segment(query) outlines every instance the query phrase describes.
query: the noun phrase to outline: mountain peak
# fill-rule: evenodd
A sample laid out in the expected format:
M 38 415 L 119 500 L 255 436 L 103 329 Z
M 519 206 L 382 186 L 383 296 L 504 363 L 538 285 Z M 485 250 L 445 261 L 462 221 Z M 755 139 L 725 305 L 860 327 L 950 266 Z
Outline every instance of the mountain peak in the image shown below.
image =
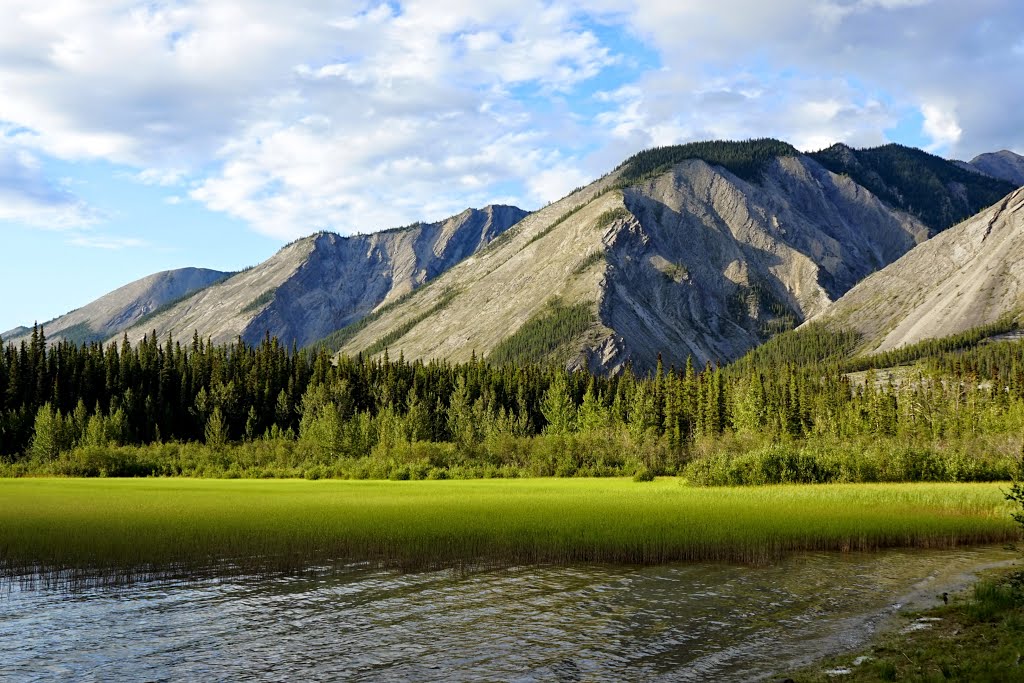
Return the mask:
M 618 167 L 621 182 L 628 184 L 659 175 L 678 163 L 693 159 L 699 159 L 711 165 L 724 168 L 739 177 L 752 182 L 757 180 L 769 162 L 780 157 L 799 156 L 800 152 L 789 143 L 771 138 L 762 138 L 740 141 L 726 140 L 693 142 L 684 144 L 651 148 L 635 154 Z
M 837 145 L 808 155 L 834 173 L 848 176 L 892 206 L 915 215 L 928 225 L 933 235 L 976 213 L 981 208 L 992 205 L 1018 186 L 997 178 L 968 171 L 955 163 L 921 150 L 894 143 L 859 150 Z
M 51 342 L 66 340 L 78 343 L 102 341 L 118 334 L 129 326 L 138 324 L 181 299 L 229 277 L 231 273 L 190 267 L 155 273 L 125 285 L 88 304 L 43 324 L 48 338 Z M 21 333 L 5 337 L 4 341 L 16 341 L 27 336 L 31 330 L 23 327 L 12 331 Z
M 654 368 L 660 355 L 666 365 L 682 366 L 691 355 L 698 364 L 735 358 L 770 335 L 821 310 L 867 274 L 897 258 L 927 236 L 927 228 L 916 218 L 891 208 L 848 178 L 832 174 L 785 142 L 764 140 L 744 143 L 708 143 L 656 149 L 633 157 L 611 174 L 528 216 L 509 236 L 452 269 L 414 296 L 397 302 L 334 340 L 344 353 L 404 352 L 406 358 L 441 358 L 457 362 L 474 357 L 550 362 L 611 372 L 631 364 L 640 373 Z M 739 168 L 758 182 L 751 184 L 734 172 Z
M 987 175 L 1005 180 L 1019 186 L 1024 186 L 1024 157 L 1009 150 L 1004 149 L 998 152 L 981 154 L 977 156 L 969 162 L 970 166 Z
M 205 290 L 127 332 L 134 339 L 155 328 L 159 334 L 188 338 L 195 330 L 218 343 L 240 337 L 253 344 L 269 333 L 287 344 L 310 345 L 338 329 L 362 318 L 380 305 L 408 293 L 488 244 L 528 213 L 515 207 L 487 208 L 483 210 L 468 209 L 445 220 L 347 236 L 323 230 L 290 243 L 266 261 Z

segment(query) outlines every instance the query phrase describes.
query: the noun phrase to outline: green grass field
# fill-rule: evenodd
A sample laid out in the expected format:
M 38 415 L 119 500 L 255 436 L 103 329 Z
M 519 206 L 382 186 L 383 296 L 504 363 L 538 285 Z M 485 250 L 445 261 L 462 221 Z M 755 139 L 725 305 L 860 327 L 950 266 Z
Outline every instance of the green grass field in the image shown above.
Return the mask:
M 866 550 L 887 547 L 932 547 L 1003 542 L 1020 536 L 998 484 L 898 484 L 691 488 L 672 478 L 642 484 L 623 479 L 553 479 L 390 482 L 384 481 L 198 480 L 178 479 L 0 479 L 0 563 L 6 577 L 30 572 L 64 581 L 86 576 L 106 582 L 169 572 L 201 571 L 225 564 L 244 572 L 287 571 L 336 562 L 363 562 L 408 568 L 471 565 L 592 562 L 649 563 L 683 560 L 714 560 L 762 563 L 794 550 Z

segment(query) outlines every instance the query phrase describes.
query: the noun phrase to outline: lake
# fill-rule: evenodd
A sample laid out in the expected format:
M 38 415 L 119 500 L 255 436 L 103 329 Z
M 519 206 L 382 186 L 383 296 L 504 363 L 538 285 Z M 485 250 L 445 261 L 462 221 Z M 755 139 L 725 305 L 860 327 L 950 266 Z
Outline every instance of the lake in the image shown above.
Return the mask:
M 402 572 L 361 567 L 312 570 L 303 576 L 264 578 L 232 576 L 144 580 L 122 588 L 43 589 L 8 582 L 0 595 L 0 679 L 17 681 L 340 680 L 678 681 L 757 680 L 832 653 L 860 646 L 898 611 L 935 605 L 941 592 L 968 584 L 971 571 L 1012 560 L 1019 553 L 996 547 L 934 551 L 894 550 L 872 553 L 800 553 L 767 567 L 706 563 L 635 566 L 518 567 L 505 570 Z

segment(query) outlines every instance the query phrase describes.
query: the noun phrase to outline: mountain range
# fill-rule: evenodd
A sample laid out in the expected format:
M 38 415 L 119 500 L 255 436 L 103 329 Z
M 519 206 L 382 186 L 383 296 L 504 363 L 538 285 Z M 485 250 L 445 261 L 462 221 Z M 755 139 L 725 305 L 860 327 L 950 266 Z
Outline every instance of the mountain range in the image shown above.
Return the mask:
M 239 337 L 253 344 L 268 334 L 303 347 L 414 289 L 479 249 L 526 215 L 524 210 L 508 206 L 489 206 L 479 210 L 471 208 L 446 220 L 348 237 L 322 232 L 290 243 L 265 262 L 234 274 L 186 269 L 164 272 L 136 281 L 92 303 L 42 325 L 50 341 L 67 339 L 78 342 L 116 340 L 126 333 L 134 342 L 155 329 L 162 338 L 169 334 L 178 339 L 191 338 L 195 332 L 220 344 Z M 3 339 L 18 342 L 32 332 L 24 326 L 4 334 Z
M 1017 312 L 1024 195 L 1024 158 L 1006 150 L 959 163 L 895 144 L 861 151 L 841 144 L 807 155 L 775 139 L 740 142 L 711 142 L 652 149 L 633 156 L 601 179 L 531 214 L 510 205 L 470 209 L 449 219 L 349 237 L 323 232 L 293 242 L 263 263 L 238 273 L 185 269 L 154 274 L 43 325 L 49 339 L 85 342 L 140 337 L 154 331 L 162 337 L 257 341 L 267 335 L 301 346 L 321 344 L 340 354 L 403 353 L 407 358 L 488 359 L 494 362 L 543 361 L 613 373 L 628 364 L 643 372 L 657 364 L 731 361 L 772 336 L 812 319 L 857 330 L 866 350 L 882 350 L 924 338 L 958 331 Z M 23 326 L 1 336 L 16 343 L 32 332 Z

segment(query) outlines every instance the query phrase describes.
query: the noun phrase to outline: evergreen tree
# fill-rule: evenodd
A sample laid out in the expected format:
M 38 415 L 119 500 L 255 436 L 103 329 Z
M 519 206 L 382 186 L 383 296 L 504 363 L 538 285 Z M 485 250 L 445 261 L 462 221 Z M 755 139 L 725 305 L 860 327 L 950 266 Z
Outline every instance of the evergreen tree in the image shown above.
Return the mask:
M 610 426 L 610 415 L 608 409 L 603 406 L 599 396 L 595 394 L 596 389 L 593 376 L 589 381 L 579 412 L 579 432 L 587 434 L 596 434 L 604 431 Z
M 213 410 L 207 420 L 204 432 L 205 443 L 212 448 L 217 449 L 221 449 L 227 444 L 228 438 L 228 430 L 221 410 L 218 405 Z
M 576 431 L 577 409 L 570 396 L 567 378 L 564 372 L 557 371 L 543 397 L 541 404 L 541 411 L 547 423 L 544 429 L 545 434 L 565 435 Z

